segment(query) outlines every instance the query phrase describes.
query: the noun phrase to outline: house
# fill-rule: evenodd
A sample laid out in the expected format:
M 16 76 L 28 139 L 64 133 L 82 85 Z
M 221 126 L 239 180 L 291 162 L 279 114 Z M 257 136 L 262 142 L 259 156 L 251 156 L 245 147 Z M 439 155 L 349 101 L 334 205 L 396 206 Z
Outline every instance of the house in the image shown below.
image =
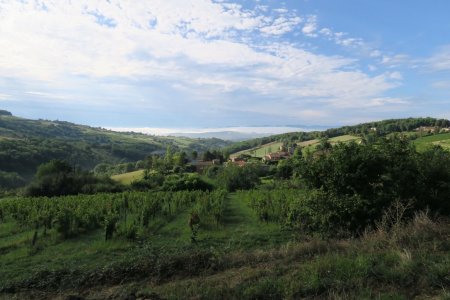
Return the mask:
M 241 160 L 243 161 L 239 161 L 231 162 L 231 164 L 233 164 L 237 166 L 242 167 L 246 165 L 247 163 L 248 162 Z
M 291 156 L 289 152 L 283 151 L 278 151 L 280 152 L 271 153 L 267 154 L 263 159 L 264 162 L 277 162 L 280 160 L 289 158 Z
M 416 128 L 415 131 L 421 132 L 434 133 L 438 128 L 439 127 L 426 126 L 423 126 Z
M 236 156 L 238 157 L 231 157 L 231 162 L 234 162 L 232 163 L 237 162 L 244 161 L 244 158 L 240 156 Z

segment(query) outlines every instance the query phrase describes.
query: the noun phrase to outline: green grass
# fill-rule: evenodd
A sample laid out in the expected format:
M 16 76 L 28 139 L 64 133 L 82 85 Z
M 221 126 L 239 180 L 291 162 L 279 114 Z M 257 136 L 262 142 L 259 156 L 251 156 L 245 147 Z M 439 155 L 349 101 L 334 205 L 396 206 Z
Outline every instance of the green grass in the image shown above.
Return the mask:
M 361 140 L 361 138 L 356 136 L 348 135 L 344 135 L 342 136 L 334 137 L 329 139 L 328 141 L 333 145 L 334 145 L 340 142 L 344 143 L 353 141 L 357 142 Z M 319 139 L 316 139 L 307 141 L 301 142 L 296 144 L 303 148 L 303 153 L 305 153 L 309 151 L 313 152 L 318 145 L 319 145 L 320 141 Z
M 279 151 L 280 146 L 284 144 L 280 142 L 272 142 L 267 144 L 266 144 L 246 150 L 237 152 L 231 155 L 231 157 L 236 157 L 243 154 L 261 158 L 270 153 Z
M 191 232 L 187 224 L 191 209 L 187 209 L 169 219 L 156 220 L 149 231 L 136 242 L 117 237 L 105 242 L 102 230 L 95 230 L 64 241 L 51 229 L 45 237 L 40 229 L 37 244 L 32 248 L 31 241 L 34 231 L 22 229 L 9 218 L 0 223 L 0 287 L 10 287 L 9 291 L 0 292 L 0 299 L 57 298 L 65 299 L 67 295 L 80 295 L 88 299 L 123 299 L 132 294 L 142 298 L 178 299 L 182 298 L 209 299 L 328 299 L 410 299 L 414 297 L 440 299 L 448 296 L 446 288 L 450 285 L 450 223 L 435 223 L 423 216 L 416 219 L 409 225 L 368 233 L 359 239 L 339 240 L 325 240 L 284 229 L 279 225 L 259 221 L 255 213 L 244 200 L 232 192 L 226 200 L 225 214 L 221 224 L 201 224 L 196 244 L 190 242 Z
M 439 134 L 431 135 L 419 138 L 414 141 L 414 143 L 418 151 L 423 151 L 430 147 L 434 145 L 439 145 L 446 149 L 450 149 L 450 133 L 443 133 Z
M 130 259 L 133 263 L 141 257 L 139 243 L 128 241 L 122 238 L 118 238 L 105 242 L 103 230 L 97 230 L 83 234 L 75 238 L 62 240 L 54 230 L 48 230 L 46 237 L 40 229 L 36 246 L 30 246 L 34 230 L 23 230 L 10 220 L 0 224 L 0 252 L 2 256 L 0 263 L 0 288 L 5 282 L 23 282 L 36 275 L 38 271 L 51 270 L 58 272 L 62 270 L 69 270 L 83 272 L 102 269 L 114 262 L 123 258 Z M 243 249 L 254 249 L 258 247 L 269 247 L 289 241 L 291 234 L 281 231 L 279 226 L 271 223 L 266 224 L 258 221 L 256 216 L 246 203 L 237 199 L 235 195 L 231 195 L 227 200 L 224 224 L 214 225 L 205 224 L 200 227 L 196 249 L 209 249 L 213 248 L 234 250 Z M 145 234 L 143 241 L 150 252 L 165 249 L 172 252 L 192 246 L 190 239 L 191 233 L 187 223 L 191 209 L 187 209 L 174 218 L 170 219 L 157 219 L 151 227 L 151 234 Z
M 231 157 L 236 157 L 243 154 L 250 155 L 256 157 L 263 157 L 270 153 L 279 151 L 280 146 L 284 144 L 280 142 L 273 142 L 271 143 L 265 144 L 261 146 L 246 150 L 238 152 L 232 154 Z M 349 135 L 337 136 L 339 137 L 330 138 L 329 141 L 331 144 L 335 144 L 339 142 L 343 142 L 356 141 L 360 140 L 360 138 L 356 136 Z M 297 143 L 298 146 L 304 147 L 304 149 L 308 148 L 313 151 L 320 141 L 321 140 L 316 139 L 307 141 Z
M 330 143 L 346 142 L 351 141 L 355 141 L 360 140 L 360 137 L 349 135 L 345 135 L 341 136 L 335 137 L 329 139 Z
M 114 174 L 111 178 L 116 181 L 117 181 L 122 184 L 127 185 L 131 184 L 134 181 L 139 180 L 143 178 L 144 170 L 138 170 L 132 172 L 115 175 Z

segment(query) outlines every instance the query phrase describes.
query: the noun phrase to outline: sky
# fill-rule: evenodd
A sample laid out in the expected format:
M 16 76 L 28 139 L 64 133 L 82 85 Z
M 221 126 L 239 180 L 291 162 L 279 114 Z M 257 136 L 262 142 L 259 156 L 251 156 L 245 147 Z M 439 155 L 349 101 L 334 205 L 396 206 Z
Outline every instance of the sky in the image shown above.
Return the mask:
M 104 0 L 20 0 L 0 0 L 0 109 L 6 109 L 18 116 L 35 119 L 63 120 L 83 124 L 113 128 L 209 128 L 267 126 L 337 126 L 384 119 L 423 116 L 450 118 L 450 1 L 444 0 L 339 0 L 242 1 L 210 0 L 144 0 L 140 1 Z

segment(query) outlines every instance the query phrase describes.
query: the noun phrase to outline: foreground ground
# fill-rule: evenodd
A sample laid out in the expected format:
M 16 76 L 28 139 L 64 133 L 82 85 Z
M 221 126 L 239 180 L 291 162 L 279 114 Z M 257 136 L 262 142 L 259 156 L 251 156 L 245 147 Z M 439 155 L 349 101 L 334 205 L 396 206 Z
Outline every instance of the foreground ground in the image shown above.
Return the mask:
M 384 299 L 450 299 L 450 224 L 445 220 L 433 221 L 425 214 L 418 214 L 410 224 L 397 224 L 391 229 L 381 227 L 356 239 L 326 239 L 308 236 L 284 228 L 277 224 L 261 222 L 245 202 L 231 194 L 227 200 L 223 224 L 200 227 L 196 243 L 191 242 L 191 233 L 187 223 L 189 211 L 184 211 L 170 221 L 156 225 L 153 236 L 137 241 L 115 239 L 104 242 L 102 230 L 91 232 L 72 239 L 62 241 L 50 231 L 37 248 L 30 246 L 34 231 L 23 231 L 7 220 L 0 224 L 0 299 L 43 299 L 47 298 L 66 299 L 181 299 L 277 299 L 281 298 Z

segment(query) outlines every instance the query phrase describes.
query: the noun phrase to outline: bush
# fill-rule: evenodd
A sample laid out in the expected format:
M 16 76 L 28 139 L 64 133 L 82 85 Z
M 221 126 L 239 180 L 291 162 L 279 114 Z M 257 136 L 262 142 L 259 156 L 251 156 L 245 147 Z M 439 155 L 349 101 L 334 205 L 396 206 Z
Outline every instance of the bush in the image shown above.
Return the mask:
M 372 221 L 368 216 L 367 211 L 367 202 L 357 195 L 349 196 L 338 196 L 332 193 L 326 192 L 322 190 L 312 190 L 300 201 L 296 203 L 292 207 L 289 216 L 289 221 L 292 226 L 308 232 L 317 232 L 323 235 L 332 235 L 362 232 Z
M 213 188 L 213 186 L 205 181 L 197 174 L 185 174 L 183 175 L 173 175 L 167 176 L 162 187 L 163 191 L 181 191 L 185 190 L 190 191 L 198 190 L 207 191 L 211 191 Z
M 432 211 L 442 214 L 450 214 L 450 153 L 439 147 L 432 148 L 423 153 L 417 153 L 409 141 L 401 137 L 392 137 L 394 138 L 380 140 L 375 144 L 359 145 L 355 143 L 339 144 L 320 156 L 311 156 L 304 160 L 297 170 L 305 184 L 312 190 L 319 189 L 326 193 L 320 196 L 319 202 L 340 209 L 339 205 L 347 206 L 346 201 L 355 197 L 364 203 L 358 221 L 365 225 L 372 224 L 381 218 L 384 212 L 395 200 L 404 203 L 412 203 L 412 208 L 408 215 L 412 218 L 413 212 L 429 207 Z M 344 221 L 353 223 L 353 219 Z M 348 228 L 358 229 L 353 225 Z M 323 197 L 331 198 L 325 201 Z
M 118 192 L 122 190 L 122 187 L 117 183 L 108 177 L 97 177 L 90 173 L 79 170 L 74 170 L 70 165 L 63 161 L 57 160 L 53 160 L 45 164 L 42 164 L 38 169 L 36 174 L 32 182 L 27 188 L 25 192 L 26 196 L 52 196 L 86 194 L 94 194 L 104 192 Z
M 25 180 L 18 173 L 12 172 L 6 172 L 0 171 L 0 188 L 16 188 L 25 185 Z
M 229 191 L 244 190 L 253 188 L 261 182 L 257 174 L 257 166 L 247 165 L 243 167 L 239 167 L 234 165 L 229 165 L 220 170 L 217 176 L 217 180 L 219 185 L 224 189 Z

